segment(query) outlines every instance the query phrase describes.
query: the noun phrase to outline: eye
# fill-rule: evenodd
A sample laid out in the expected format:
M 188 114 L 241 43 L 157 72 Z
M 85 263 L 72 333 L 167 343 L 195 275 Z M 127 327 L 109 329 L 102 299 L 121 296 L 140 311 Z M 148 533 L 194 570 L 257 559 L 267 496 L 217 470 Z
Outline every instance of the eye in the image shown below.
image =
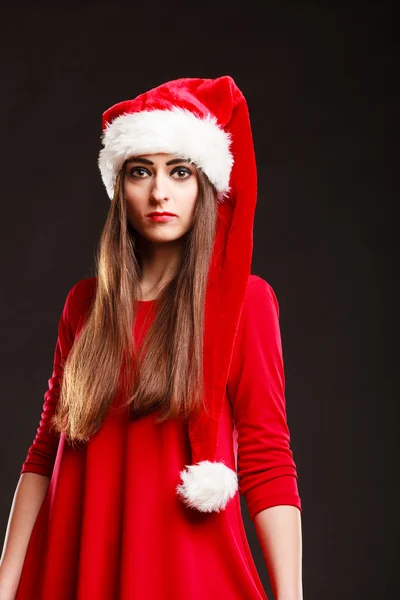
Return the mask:
M 137 167 L 133 167 L 129 170 L 129 174 L 133 177 L 140 178 L 145 178 L 146 174 L 150 174 L 148 170 L 142 167 L 141 167 L 135 166 Z
M 192 172 L 189 168 L 180 166 L 172 170 L 171 175 L 177 175 L 179 176 L 175 178 L 182 180 L 185 179 L 191 176 Z

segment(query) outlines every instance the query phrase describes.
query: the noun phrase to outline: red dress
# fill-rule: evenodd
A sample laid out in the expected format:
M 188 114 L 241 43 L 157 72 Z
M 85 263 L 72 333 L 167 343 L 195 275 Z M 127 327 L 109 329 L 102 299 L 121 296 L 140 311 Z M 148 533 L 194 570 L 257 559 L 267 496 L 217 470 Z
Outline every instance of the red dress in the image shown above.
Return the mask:
M 40 424 L 21 471 L 38 473 L 51 477 L 50 484 L 31 533 L 16 600 L 222 600 L 259 600 L 267 598 L 250 551 L 241 514 L 239 493 L 220 512 L 202 513 L 185 505 L 175 492 L 181 470 L 192 461 L 187 425 L 178 419 L 155 424 L 156 412 L 132 421 L 123 413 L 111 410 L 99 431 L 84 445 L 73 450 L 62 435 L 58 437 L 47 430 L 47 423 L 56 403 L 62 369 L 61 358 L 66 356 L 93 291 L 94 277 L 79 281 L 69 293 L 60 321 L 53 373 L 47 390 Z M 234 350 L 224 406 L 216 461 L 223 459 L 230 468 L 238 469 L 240 494 L 245 495 L 251 519 L 262 509 L 279 504 L 290 504 L 302 510 L 297 485 L 297 472 L 289 442 L 290 438 L 286 420 L 282 352 L 278 321 L 278 306 L 274 292 L 267 282 L 251 274 Z M 140 302 L 134 334 L 139 345 L 144 316 L 153 316 L 154 301 Z M 260 404 L 260 393 L 266 400 Z

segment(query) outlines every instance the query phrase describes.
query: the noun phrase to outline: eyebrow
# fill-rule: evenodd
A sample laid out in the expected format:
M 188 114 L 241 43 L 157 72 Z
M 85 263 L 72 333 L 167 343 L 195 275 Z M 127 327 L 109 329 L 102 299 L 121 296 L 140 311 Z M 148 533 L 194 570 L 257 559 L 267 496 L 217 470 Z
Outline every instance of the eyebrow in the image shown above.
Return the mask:
M 135 162 L 149 165 L 153 165 L 155 164 L 151 161 L 147 159 L 138 157 L 134 157 L 132 158 L 127 160 L 126 163 L 128 164 L 132 162 Z M 166 163 L 166 165 L 170 165 L 177 164 L 184 162 L 190 163 L 191 161 L 187 159 L 176 158 L 171 160 Z

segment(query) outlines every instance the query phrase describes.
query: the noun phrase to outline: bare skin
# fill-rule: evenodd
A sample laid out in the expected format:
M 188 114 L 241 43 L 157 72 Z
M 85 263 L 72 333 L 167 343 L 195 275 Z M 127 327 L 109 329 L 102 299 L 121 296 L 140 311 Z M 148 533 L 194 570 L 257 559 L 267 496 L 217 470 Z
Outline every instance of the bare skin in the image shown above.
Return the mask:
M 49 486 L 50 481 L 48 477 L 34 473 L 28 472 L 21 474 L 16 488 L 10 512 L 2 554 L 0 561 L 0 600 L 14 600 L 17 590 L 30 537 L 39 511 Z
M 128 218 L 137 235 L 137 242 L 141 250 L 143 270 L 141 283 L 142 301 L 156 298 L 162 286 L 172 279 L 175 273 L 181 257 L 183 236 L 191 229 L 198 190 L 197 170 L 195 165 L 174 155 L 162 153 L 134 156 L 125 164 L 125 175 L 124 192 L 127 202 Z M 157 222 L 146 216 L 152 211 L 169 211 L 177 216 L 168 222 Z
M 301 514 L 297 507 L 286 505 L 277 505 L 263 510 L 256 514 L 254 520 L 255 527 L 265 560 L 274 597 L 277 600 L 303 600 L 302 573 L 302 531 Z

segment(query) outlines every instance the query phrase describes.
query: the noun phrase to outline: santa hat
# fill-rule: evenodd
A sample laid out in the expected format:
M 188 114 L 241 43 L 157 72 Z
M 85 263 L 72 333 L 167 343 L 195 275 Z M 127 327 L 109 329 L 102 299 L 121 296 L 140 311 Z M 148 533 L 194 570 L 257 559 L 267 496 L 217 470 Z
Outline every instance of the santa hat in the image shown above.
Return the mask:
M 209 415 L 203 409 L 198 416 L 190 415 L 188 425 L 193 462 L 180 472 L 181 481 L 175 491 L 186 505 L 203 512 L 222 511 L 238 490 L 237 473 L 220 461 L 215 461 L 220 421 L 234 343 L 251 268 L 253 241 L 253 224 L 257 192 L 256 163 L 247 103 L 242 93 L 229 75 L 214 79 L 186 78 L 169 81 L 133 99 L 117 103 L 104 112 L 102 120 L 102 145 L 98 162 L 102 178 L 109 197 L 113 198 L 116 176 L 127 158 L 148 153 L 170 153 L 192 161 L 203 170 L 218 191 L 218 216 L 205 300 L 204 361 L 204 377 L 205 397 Z

